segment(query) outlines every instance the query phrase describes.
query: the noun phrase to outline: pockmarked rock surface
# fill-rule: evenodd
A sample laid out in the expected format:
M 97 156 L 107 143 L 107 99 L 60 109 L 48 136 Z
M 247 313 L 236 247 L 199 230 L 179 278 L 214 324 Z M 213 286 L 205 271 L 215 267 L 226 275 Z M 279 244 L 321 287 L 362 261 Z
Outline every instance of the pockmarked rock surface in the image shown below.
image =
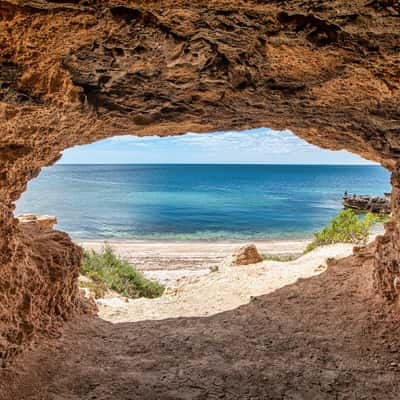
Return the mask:
M 387 226 L 385 235 L 377 240 L 375 252 L 374 285 L 377 291 L 393 302 L 398 296 L 400 245 L 400 50 L 400 8 L 397 0 L 367 1 L 363 0 L 259 1 L 148 1 L 130 0 L 110 1 L 0 0 L 0 351 L 4 359 L 36 335 L 51 332 L 60 316 L 67 318 L 76 311 L 78 294 L 76 281 L 81 252 L 64 234 L 37 230 L 26 231 L 13 215 L 14 204 L 26 187 L 28 181 L 38 175 L 42 167 L 55 163 L 63 149 L 118 134 L 149 135 L 166 135 L 267 126 L 278 130 L 289 129 L 310 142 L 322 147 L 337 150 L 346 149 L 380 163 L 392 171 L 392 220 Z M 58 290 L 57 295 L 46 298 L 52 290 Z

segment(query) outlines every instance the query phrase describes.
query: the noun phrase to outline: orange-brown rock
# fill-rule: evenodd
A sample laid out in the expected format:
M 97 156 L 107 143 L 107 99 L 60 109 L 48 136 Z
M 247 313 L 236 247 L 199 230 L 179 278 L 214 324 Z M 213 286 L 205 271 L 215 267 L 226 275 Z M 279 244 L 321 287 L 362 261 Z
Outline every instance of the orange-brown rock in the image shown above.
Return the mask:
M 232 261 L 234 265 L 245 265 L 254 264 L 262 261 L 264 259 L 263 258 L 258 251 L 256 246 L 253 244 L 248 244 L 241 247 L 237 250 L 233 256 L 233 260 Z
M 73 244 L 66 233 L 42 227 L 36 223 L 23 223 L 18 225 L 18 231 L 15 237 L 11 265 L 1 265 L 0 274 L 0 362 L 14 355 L 21 349 L 21 345 L 39 333 L 53 334 L 72 311 L 85 311 L 86 305 L 81 303 L 77 281 L 79 275 L 78 271 L 81 258 L 81 249 Z
M 291 1 L 265 0 L 212 1 L 94 0 L 63 2 L 59 0 L 0 0 L 0 301 L 0 341 L 3 354 L 8 354 L 38 332 L 49 332 L 61 316 L 67 318 L 76 306 L 76 278 L 81 251 L 63 234 L 38 230 L 29 232 L 13 217 L 14 203 L 25 189 L 28 181 L 39 174 L 41 167 L 55 163 L 63 149 L 118 134 L 149 135 L 165 135 L 267 126 L 276 129 L 290 129 L 313 144 L 336 150 L 346 149 L 380 163 L 392 171 L 392 196 L 393 218 L 383 238 L 379 239 L 375 256 L 375 287 L 390 300 L 396 300 L 400 250 L 400 22 L 399 0 L 329 0 Z

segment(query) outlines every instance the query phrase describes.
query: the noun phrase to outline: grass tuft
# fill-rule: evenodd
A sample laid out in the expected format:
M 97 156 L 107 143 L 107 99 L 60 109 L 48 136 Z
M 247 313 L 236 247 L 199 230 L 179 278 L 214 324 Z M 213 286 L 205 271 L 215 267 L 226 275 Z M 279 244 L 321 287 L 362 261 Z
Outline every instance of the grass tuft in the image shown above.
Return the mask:
M 93 295 L 95 299 L 104 298 L 106 294 L 108 289 L 106 284 L 104 283 L 105 282 L 88 280 L 89 281 L 79 281 L 79 287 L 89 289 L 90 291 Z
M 294 254 L 289 253 L 289 254 L 262 254 L 263 260 L 268 261 L 288 262 L 293 261 L 297 259 L 301 256 L 301 253 L 299 254 L 292 253 Z
M 143 274 L 136 270 L 128 262 L 123 260 L 115 254 L 110 246 L 106 246 L 99 254 L 92 250 L 85 250 L 83 262 L 81 269 L 81 273 L 85 276 L 91 279 L 93 283 L 92 288 L 96 297 L 102 297 L 108 289 L 113 290 L 125 297 L 134 298 L 144 297 L 153 298 L 161 296 L 165 288 L 157 282 L 145 278 Z M 91 288 L 84 282 L 85 287 Z

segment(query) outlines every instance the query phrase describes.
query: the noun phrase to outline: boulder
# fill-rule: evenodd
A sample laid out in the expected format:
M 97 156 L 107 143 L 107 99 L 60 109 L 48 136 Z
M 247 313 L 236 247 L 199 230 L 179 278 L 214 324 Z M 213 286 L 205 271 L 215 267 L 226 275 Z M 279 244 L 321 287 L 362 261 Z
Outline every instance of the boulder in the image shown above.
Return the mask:
M 246 244 L 238 249 L 233 256 L 233 264 L 236 265 L 243 265 L 254 264 L 263 261 L 263 258 L 258 251 L 255 245 L 253 244 Z

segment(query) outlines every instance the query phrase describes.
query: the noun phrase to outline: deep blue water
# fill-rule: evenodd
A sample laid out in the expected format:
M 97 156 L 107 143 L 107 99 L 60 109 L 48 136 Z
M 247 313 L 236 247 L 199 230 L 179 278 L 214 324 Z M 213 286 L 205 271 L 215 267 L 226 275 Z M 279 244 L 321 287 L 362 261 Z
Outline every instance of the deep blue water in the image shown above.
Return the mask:
M 320 228 L 341 209 L 341 197 L 346 189 L 350 193 L 380 195 L 390 190 L 389 173 L 379 166 L 324 166 L 302 165 L 55 165 L 42 171 L 41 175 L 30 183 L 27 191 L 17 204 L 17 213 L 49 214 L 58 216 L 58 228 L 68 232 L 76 239 L 136 239 L 140 238 L 167 239 L 256 239 L 307 237 Z

